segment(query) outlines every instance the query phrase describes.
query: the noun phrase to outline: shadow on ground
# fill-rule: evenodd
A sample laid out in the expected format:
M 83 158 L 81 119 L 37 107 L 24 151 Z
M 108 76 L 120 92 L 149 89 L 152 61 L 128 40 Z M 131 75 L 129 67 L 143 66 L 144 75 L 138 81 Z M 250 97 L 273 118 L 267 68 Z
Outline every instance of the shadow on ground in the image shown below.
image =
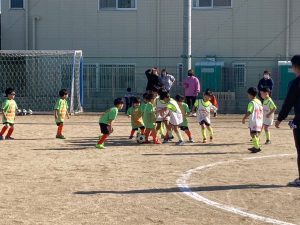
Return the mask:
M 223 191 L 236 190 L 267 189 L 284 188 L 288 186 L 276 185 L 266 185 L 252 184 L 248 184 L 246 185 L 239 185 L 217 186 L 195 187 L 191 187 L 188 189 L 183 189 L 181 190 L 177 187 L 169 188 L 147 189 L 134 190 L 120 191 L 108 191 L 104 190 L 94 191 L 78 191 L 73 193 L 73 194 L 82 195 L 86 195 L 107 194 L 125 195 L 138 194 L 152 194 L 169 193 L 190 192 L 190 191 L 195 192 L 206 192 Z

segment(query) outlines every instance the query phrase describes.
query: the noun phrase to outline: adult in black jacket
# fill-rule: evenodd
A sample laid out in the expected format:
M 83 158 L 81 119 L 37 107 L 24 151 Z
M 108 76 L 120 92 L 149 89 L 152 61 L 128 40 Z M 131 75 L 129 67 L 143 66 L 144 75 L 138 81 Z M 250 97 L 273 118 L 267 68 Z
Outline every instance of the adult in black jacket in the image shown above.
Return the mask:
M 157 68 L 151 68 L 153 69 L 149 69 L 146 71 L 145 72 L 147 79 L 148 80 L 146 90 L 147 92 L 151 92 L 156 91 L 156 93 L 161 86 L 162 88 L 162 85 L 160 81 L 159 72 Z
M 293 130 L 294 138 L 298 156 L 297 160 L 298 166 L 298 173 L 299 177 L 292 182 L 288 184 L 292 186 L 296 186 L 300 187 L 300 55 L 295 55 L 291 60 L 292 64 L 292 67 L 297 77 L 293 80 L 291 81 L 286 98 L 284 102 L 281 110 L 278 116 L 278 117 L 277 121 L 275 125 L 278 129 L 279 127 L 281 122 L 285 119 L 286 119 L 289 114 L 289 113 L 294 106 L 295 116 L 292 122 L 290 122 L 290 125 Z
M 271 73 L 269 71 L 265 70 L 264 73 L 263 77 L 259 82 L 258 84 L 259 96 L 262 101 L 262 99 L 260 95 L 260 91 L 264 88 L 269 88 L 271 90 L 270 97 L 271 95 L 274 84 L 273 79 L 271 77 Z

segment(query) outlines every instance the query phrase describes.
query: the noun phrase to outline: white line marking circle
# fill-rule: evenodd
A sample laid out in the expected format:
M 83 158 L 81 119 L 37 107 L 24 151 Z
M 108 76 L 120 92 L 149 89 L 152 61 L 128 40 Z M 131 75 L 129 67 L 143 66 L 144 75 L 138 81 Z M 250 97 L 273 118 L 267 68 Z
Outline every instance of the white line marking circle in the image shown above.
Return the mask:
M 200 202 L 202 202 L 210 206 L 232 213 L 239 215 L 243 217 L 247 217 L 255 220 L 260 221 L 267 223 L 279 225 L 296 225 L 291 223 L 290 223 L 270 218 L 254 214 L 254 213 L 244 211 L 235 207 L 228 205 L 223 204 L 216 202 L 204 197 L 201 195 L 192 191 L 188 185 L 188 181 L 191 177 L 193 173 L 209 168 L 217 166 L 217 165 L 228 164 L 239 161 L 248 160 L 253 160 L 257 159 L 270 158 L 290 156 L 295 155 L 293 154 L 281 154 L 277 155 L 274 155 L 254 157 L 249 157 L 237 160 L 225 161 L 218 162 L 198 167 L 194 169 L 189 170 L 183 174 L 181 176 L 177 181 L 177 185 L 182 193 Z

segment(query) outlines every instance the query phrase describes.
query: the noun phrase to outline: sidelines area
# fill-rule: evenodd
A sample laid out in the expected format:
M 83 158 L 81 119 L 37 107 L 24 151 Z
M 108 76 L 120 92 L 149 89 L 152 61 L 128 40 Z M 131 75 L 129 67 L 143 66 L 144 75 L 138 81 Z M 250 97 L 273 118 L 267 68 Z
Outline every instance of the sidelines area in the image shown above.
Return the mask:
M 240 161 L 247 160 L 252 160 L 268 158 L 284 157 L 288 156 L 292 156 L 294 154 L 279 154 L 277 155 L 262 156 L 254 157 L 249 157 L 238 160 L 222 161 L 202 166 L 187 171 L 176 181 L 177 185 L 180 189 L 181 192 L 191 198 L 192 198 L 197 201 L 202 202 L 208 205 L 225 211 L 239 215 L 243 217 L 247 217 L 255 220 L 260 221 L 267 223 L 279 225 L 296 225 L 291 223 L 290 223 L 263 216 L 258 215 L 253 213 L 244 211 L 233 206 L 222 204 L 211 200 L 197 193 L 193 192 L 190 188 L 188 184 L 188 181 L 191 177 L 193 173 L 200 171 L 220 165 L 229 164 Z

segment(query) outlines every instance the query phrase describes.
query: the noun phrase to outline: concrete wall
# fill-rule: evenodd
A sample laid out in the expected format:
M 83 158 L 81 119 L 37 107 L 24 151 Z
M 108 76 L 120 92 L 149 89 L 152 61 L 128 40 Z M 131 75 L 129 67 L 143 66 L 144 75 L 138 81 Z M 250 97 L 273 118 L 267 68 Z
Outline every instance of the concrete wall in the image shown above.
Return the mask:
M 29 9 L 29 49 L 33 48 L 33 17 L 40 17 L 36 24 L 36 48 L 40 50 L 49 49 L 82 49 L 88 62 L 137 63 L 137 74 L 138 92 L 142 92 L 145 86 L 144 70 L 155 65 L 168 68 L 172 73 L 176 73 L 176 65 L 181 62 L 183 31 L 183 0 L 137 0 L 137 10 L 116 10 L 98 11 L 98 0 L 90 0 L 86 1 L 78 0 L 27 0 Z M 284 59 L 285 55 L 286 31 L 286 0 L 233 0 L 232 8 L 222 9 L 192 9 L 192 55 L 198 57 L 193 59 L 193 63 L 205 56 L 216 56 L 218 60 L 225 61 L 225 66 L 230 67 L 233 62 L 245 62 L 247 66 L 247 86 L 255 86 L 264 69 L 270 69 L 277 76 L 276 61 Z M 25 49 L 25 10 L 9 10 L 9 0 L 2 0 L 2 49 Z M 290 56 L 300 52 L 299 0 L 290 0 L 291 4 L 290 33 Z M 268 57 L 269 59 L 259 61 L 259 57 Z M 243 93 L 237 93 L 238 97 Z
M 41 19 L 36 24 L 37 49 L 83 49 L 87 56 L 135 56 L 179 56 L 182 52 L 182 26 L 183 4 L 181 0 L 137 0 L 137 10 L 118 10 L 98 11 L 98 0 L 87 1 L 75 0 L 45 0 L 41 1 L 35 0 L 27 0 L 29 9 L 29 47 L 32 48 L 32 36 L 33 18 L 37 16 Z M 254 57 L 259 56 L 285 56 L 286 4 L 286 0 L 233 0 L 233 7 L 229 9 L 192 9 L 192 23 L 193 55 L 201 56 L 212 55 L 233 57 L 248 56 Z M 25 49 L 25 10 L 15 10 L 9 9 L 9 0 L 2 0 L 3 29 L 3 36 L 2 44 L 4 49 Z M 295 22 L 291 26 L 291 54 L 296 53 L 300 47 L 299 37 L 300 33 L 299 22 L 295 20 L 298 15 L 297 10 L 300 6 L 300 2 L 296 0 L 291 0 L 291 22 Z

